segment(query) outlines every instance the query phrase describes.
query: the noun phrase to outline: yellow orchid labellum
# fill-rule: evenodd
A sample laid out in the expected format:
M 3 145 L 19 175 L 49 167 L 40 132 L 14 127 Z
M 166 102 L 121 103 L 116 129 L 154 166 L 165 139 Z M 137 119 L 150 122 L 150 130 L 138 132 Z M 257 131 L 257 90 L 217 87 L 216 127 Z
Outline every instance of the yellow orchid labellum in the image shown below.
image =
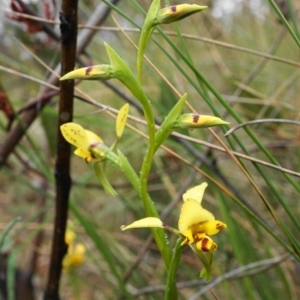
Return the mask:
M 92 132 L 84 129 L 81 125 L 74 123 L 70 122 L 64 124 L 60 127 L 62 134 L 66 140 L 77 148 L 73 153 L 78 156 L 83 158 L 87 162 L 97 159 L 96 158 L 89 149 L 92 145 L 103 144 L 102 140 L 99 136 Z
M 207 8 L 207 6 L 201 6 L 194 4 L 178 4 L 180 5 L 176 5 L 168 6 L 159 10 L 156 16 L 156 18 L 154 22 L 154 25 L 163 24 L 167 24 L 178 21 L 189 16 L 193 14 L 201 11 Z
M 194 113 L 186 113 L 188 114 L 183 114 L 180 116 L 178 118 L 175 122 L 173 126 L 175 128 L 188 128 L 186 129 L 193 128 L 204 128 L 222 125 L 229 125 L 230 123 L 223 120 L 217 117 L 213 116 L 205 115 L 201 115 Z

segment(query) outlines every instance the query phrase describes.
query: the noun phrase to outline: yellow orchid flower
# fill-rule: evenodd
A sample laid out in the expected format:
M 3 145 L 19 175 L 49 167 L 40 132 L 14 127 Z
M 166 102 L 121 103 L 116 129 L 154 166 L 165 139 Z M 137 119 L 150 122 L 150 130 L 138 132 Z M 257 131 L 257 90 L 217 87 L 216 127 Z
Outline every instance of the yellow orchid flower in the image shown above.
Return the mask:
M 89 149 L 94 146 L 100 143 L 104 144 L 103 143 L 102 139 L 94 133 L 88 130 L 86 130 L 80 125 L 72 122 L 64 124 L 60 127 L 62 134 L 66 140 L 77 148 L 73 153 L 78 156 L 83 158 L 86 162 L 90 162 L 97 159 L 91 152 Z
M 183 196 L 184 203 L 182 205 L 178 223 L 179 230 L 173 228 L 163 223 L 160 219 L 151 217 L 145 218 L 134 222 L 127 226 L 121 226 L 122 231 L 129 229 L 147 227 L 158 227 L 166 229 L 186 238 L 181 245 L 187 245 L 195 244 L 198 250 L 206 252 L 212 252 L 217 249 L 217 245 L 209 236 L 217 233 L 221 230 L 227 227 L 223 222 L 216 220 L 212 213 L 204 209 L 201 205 L 202 200 L 205 189 L 207 187 L 207 183 L 202 183 L 202 184 L 193 188 L 188 190 Z
M 129 105 L 127 102 L 119 111 L 116 120 L 116 139 L 110 149 L 105 145 L 100 137 L 94 133 L 90 131 L 85 129 L 80 125 L 72 122 L 63 124 L 60 128 L 63 136 L 68 142 L 76 147 L 74 154 L 78 156 L 83 158 L 87 163 L 92 162 L 94 163 L 94 169 L 98 178 L 104 189 L 108 194 L 115 196 L 117 195 L 117 193 L 110 184 L 106 177 L 106 156 L 116 148 L 119 141 L 123 133 L 126 123 L 129 110 Z
M 178 227 L 181 234 L 186 237 L 186 238 L 182 244 L 190 244 L 195 243 L 198 250 L 201 250 L 205 252 L 211 252 L 216 250 L 217 246 L 209 236 L 217 233 L 222 229 L 226 228 L 226 224 L 220 221 L 216 220 L 212 213 L 204 209 L 201 205 L 205 189 L 208 186 L 207 183 L 202 183 L 202 184 L 193 188 L 188 190 L 183 196 L 184 202 L 182 206 L 178 224 Z
M 104 157 L 104 153 L 101 152 L 99 145 L 101 145 L 105 150 L 105 146 L 101 138 L 93 132 L 85 129 L 80 125 L 76 123 L 71 122 L 64 124 L 60 127 L 62 134 L 66 140 L 77 148 L 74 152 L 74 154 L 84 159 L 88 163 L 92 161 L 101 161 Z M 113 150 L 121 136 L 125 127 L 128 113 L 129 109 L 129 104 L 126 103 L 119 111 L 117 118 L 116 125 L 116 133 L 117 137 L 116 142 L 112 145 Z M 90 150 L 93 149 L 93 151 Z
M 85 261 L 85 250 L 86 250 L 85 246 L 81 243 L 76 243 L 78 244 L 69 246 L 68 251 L 68 252 L 64 258 L 63 261 L 63 267 L 64 271 L 67 271 L 71 269 L 72 268 L 78 267 L 80 265 Z
M 85 250 L 86 250 L 85 246 L 81 243 L 75 243 L 76 236 L 75 232 L 67 228 L 65 236 L 65 241 L 68 246 L 68 251 L 64 258 L 62 263 L 63 265 L 63 269 L 65 272 L 82 264 L 85 260 Z

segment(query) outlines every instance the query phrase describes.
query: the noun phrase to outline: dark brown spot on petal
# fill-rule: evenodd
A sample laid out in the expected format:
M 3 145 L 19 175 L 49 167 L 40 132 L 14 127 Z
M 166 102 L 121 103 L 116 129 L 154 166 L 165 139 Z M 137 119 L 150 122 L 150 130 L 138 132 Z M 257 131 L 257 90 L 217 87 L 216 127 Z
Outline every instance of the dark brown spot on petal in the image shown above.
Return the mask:
M 193 114 L 193 123 L 197 124 L 200 118 L 200 115 L 198 114 Z
M 177 9 L 176 5 L 172 6 L 170 6 L 171 11 L 174 13 L 175 13 Z
M 202 251 L 207 252 L 211 251 L 210 250 L 209 246 L 208 248 L 209 240 L 207 238 L 203 238 L 201 242 L 201 247 Z
M 86 70 L 85 74 L 87 77 L 92 70 L 94 68 L 91 66 L 87 67 Z

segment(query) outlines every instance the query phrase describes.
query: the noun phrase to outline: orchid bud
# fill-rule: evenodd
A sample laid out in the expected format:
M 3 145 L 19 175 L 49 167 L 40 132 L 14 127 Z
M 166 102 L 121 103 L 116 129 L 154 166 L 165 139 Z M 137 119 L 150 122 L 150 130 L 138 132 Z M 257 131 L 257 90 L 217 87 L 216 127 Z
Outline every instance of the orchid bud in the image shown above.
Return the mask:
M 175 5 L 169 6 L 159 10 L 153 23 L 153 25 L 163 24 L 167 24 L 178 21 L 187 17 L 193 14 L 201 11 L 207 8 L 207 6 L 201 6 L 194 4 L 182 4 L 178 5 Z
M 110 65 L 102 64 L 104 65 L 99 65 L 91 66 L 83 68 L 76 69 L 66 74 L 60 78 L 61 82 L 63 80 L 75 79 L 92 80 L 108 80 L 115 77 L 114 74 L 114 70 L 112 66 Z
M 193 113 L 189 113 L 187 114 L 183 114 L 179 117 L 178 117 L 173 126 L 175 128 L 203 128 L 221 125 L 228 125 L 231 123 L 226 122 L 219 118 L 214 116 L 202 115 L 197 114 Z

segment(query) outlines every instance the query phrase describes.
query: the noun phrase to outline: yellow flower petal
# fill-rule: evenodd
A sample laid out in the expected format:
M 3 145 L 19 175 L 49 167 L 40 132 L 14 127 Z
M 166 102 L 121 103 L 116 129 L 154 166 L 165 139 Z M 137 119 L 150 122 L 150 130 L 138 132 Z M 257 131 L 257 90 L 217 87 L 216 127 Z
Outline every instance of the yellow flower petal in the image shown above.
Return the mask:
M 227 227 L 228 226 L 224 223 L 220 221 L 216 220 L 211 220 L 213 221 L 204 222 L 206 223 L 201 224 L 201 231 L 206 233 L 208 235 L 212 235 L 216 234 L 221 230 Z
M 88 149 L 89 145 L 89 141 L 86 132 L 83 127 L 78 124 L 74 123 L 66 123 L 60 126 L 60 127 L 62 134 L 67 141 L 71 144 L 78 148 Z
M 72 244 L 76 237 L 76 235 L 74 231 L 67 229 L 65 235 L 65 240 L 66 244 L 70 245 L 71 244 Z
M 92 155 L 89 151 L 81 148 L 77 148 L 74 152 L 74 154 L 82 158 L 88 163 L 93 160 L 94 157 Z
M 206 182 L 203 182 L 203 183 L 190 189 L 184 194 L 183 195 L 183 200 L 185 201 L 188 199 L 192 199 L 198 201 L 200 205 L 202 201 L 202 200 L 205 190 L 208 185 Z
M 203 223 L 207 221 L 210 221 L 215 219 L 212 213 L 202 208 L 202 207 L 197 200 L 192 199 L 188 199 L 182 204 L 178 225 L 178 227 L 181 234 L 185 235 L 187 228 L 188 230 L 191 226 Z
M 126 123 L 129 110 L 129 105 L 127 102 L 119 111 L 116 122 L 116 134 L 118 139 L 122 136 Z
M 103 143 L 102 139 L 97 135 L 93 132 L 88 130 L 85 130 L 86 135 L 88 140 L 88 145 L 89 143 L 88 147 L 93 144 L 97 143 L 101 142 L 99 143 Z
M 83 245 L 85 244 L 80 243 L 76 244 L 76 245 L 74 249 L 74 253 L 83 255 L 85 253 L 86 249 L 87 248 Z
M 66 271 L 71 268 L 74 267 L 76 267 L 80 265 L 85 261 L 85 257 L 84 255 L 86 248 L 82 243 L 79 243 L 74 246 L 73 244 L 69 245 L 67 255 L 64 257 L 63 262 L 64 271 Z
M 153 217 L 147 217 L 134 222 L 131 224 L 126 226 L 124 225 L 121 226 L 121 230 L 123 231 L 128 229 L 137 228 L 157 227 L 164 228 L 164 224 L 160 219 Z
M 82 264 L 85 260 L 85 256 L 82 254 L 76 253 L 72 253 L 74 254 L 66 254 L 68 255 L 64 257 L 63 264 L 64 270 L 68 270 L 69 268 L 76 267 Z

